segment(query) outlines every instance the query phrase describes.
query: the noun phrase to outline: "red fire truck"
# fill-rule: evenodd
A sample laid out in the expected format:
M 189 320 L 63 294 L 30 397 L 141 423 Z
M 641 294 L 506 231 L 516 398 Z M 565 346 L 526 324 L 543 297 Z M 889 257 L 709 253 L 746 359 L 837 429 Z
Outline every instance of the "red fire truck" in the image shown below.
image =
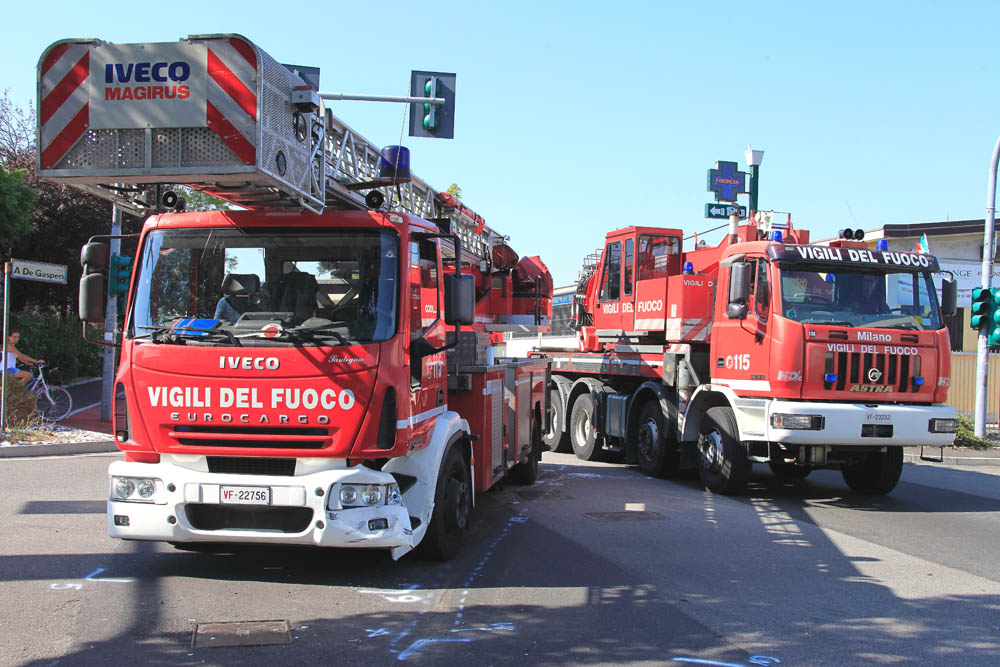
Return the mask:
M 944 280 L 940 308 L 932 275 L 940 269 L 933 255 L 868 249 L 861 231 L 846 230 L 828 246 L 809 245 L 809 233 L 773 216 L 757 216 L 763 222 L 741 225 L 731 219 L 728 235 L 715 247 L 682 248 L 682 230 L 634 226 L 612 231 L 581 277 L 574 306 L 579 350 L 538 353 L 552 359 L 551 428 L 544 437 L 550 449 L 572 449 L 580 459 L 595 459 L 617 451 L 655 477 L 697 467 L 704 485 L 714 492 L 730 493 L 745 486 L 753 462 L 766 462 L 779 477 L 803 478 L 816 468 L 838 468 L 854 491 L 879 494 L 891 492 L 900 477 L 904 445 L 950 446 L 956 429 L 956 410 L 944 405 L 950 381 L 950 344 L 941 313 L 955 312 L 955 282 Z
M 432 557 L 450 558 L 458 549 L 477 494 L 508 478 L 531 484 L 537 476 L 549 380 L 548 360 L 496 361 L 487 354 L 491 334 L 514 329 L 547 328 L 551 312 L 551 277 L 538 257 L 520 258 L 484 220 L 456 198 L 435 191 L 409 173 L 405 148 L 379 150 L 332 115 L 308 82 L 240 35 L 211 35 L 165 44 L 114 44 L 90 40 L 58 41 L 43 54 L 39 66 L 39 170 L 43 177 L 79 186 L 143 217 L 160 205 L 181 208 L 169 184 L 186 184 L 246 209 L 163 213 L 148 216 L 139 236 L 127 294 L 114 405 L 114 437 L 125 458 L 109 467 L 108 525 L 112 537 L 190 545 L 224 542 L 298 544 L 389 549 L 395 559 L 419 545 Z M 82 249 L 81 319 L 92 324 L 105 321 L 105 271 L 119 271 L 106 242 L 96 238 Z

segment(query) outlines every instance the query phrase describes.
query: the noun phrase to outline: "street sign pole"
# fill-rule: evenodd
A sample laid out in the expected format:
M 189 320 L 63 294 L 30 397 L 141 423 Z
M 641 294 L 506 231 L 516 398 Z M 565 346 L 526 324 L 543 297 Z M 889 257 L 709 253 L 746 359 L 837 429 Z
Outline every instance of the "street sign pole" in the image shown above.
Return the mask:
M 982 287 L 987 290 L 991 287 L 994 245 L 995 206 L 998 162 L 1000 162 L 1000 138 L 998 138 L 992 156 L 988 180 L 986 215 L 984 221 L 984 233 L 982 271 Z M 976 389 L 974 433 L 979 438 L 985 437 L 986 413 L 988 394 L 988 365 L 989 361 L 988 332 L 985 327 L 979 330 L 977 349 Z
M 10 269 L 11 265 L 10 261 L 5 261 L 4 266 L 3 293 L 3 315 L 2 332 L 4 344 L 4 352 L 3 363 L 2 376 L 0 376 L 0 432 L 6 432 L 6 404 L 7 356 L 9 299 L 10 277 Z
M 106 344 L 103 349 L 101 416 L 101 421 L 109 421 L 112 417 L 112 407 L 114 388 L 115 364 L 116 348 Z M 109 293 L 107 305 L 104 337 L 106 342 L 114 343 L 117 321 L 117 296 Z M 109 246 L 109 254 L 114 257 L 120 254 L 120 239 L 116 237 L 121 234 L 122 210 L 116 205 L 113 209 L 113 217 L 111 231 L 112 236 Z

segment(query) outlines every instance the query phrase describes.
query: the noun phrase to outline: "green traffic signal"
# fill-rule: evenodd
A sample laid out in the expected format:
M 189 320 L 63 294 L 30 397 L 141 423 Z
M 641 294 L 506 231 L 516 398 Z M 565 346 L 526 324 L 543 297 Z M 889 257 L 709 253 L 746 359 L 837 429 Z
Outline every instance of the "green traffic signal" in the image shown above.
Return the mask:
M 424 113 L 423 122 L 424 129 L 428 131 L 433 131 L 437 129 L 439 124 L 435 107 L 436 106 L 429 103 L 423 103 L 423 109 Z M 425 80 L 424 90 L 425 96 L 431 98 L 441 96 L 441 86 L 436 77 L 430 77 Z
M 127 293 L 131 275 L 131 266 L 132 258 L 127 256 L 112 255 L 109 259 L 109 272 L 108 289 L 111 296 Z
M 992 333 L 997 323 L 995 319 L 997 312 L 996 295 L 994 291 L 990 289 L 981 287 L 977 287 L 972 289 L 972 299 L 970 324 L 971 328 L 982 331 L 988 335 Z

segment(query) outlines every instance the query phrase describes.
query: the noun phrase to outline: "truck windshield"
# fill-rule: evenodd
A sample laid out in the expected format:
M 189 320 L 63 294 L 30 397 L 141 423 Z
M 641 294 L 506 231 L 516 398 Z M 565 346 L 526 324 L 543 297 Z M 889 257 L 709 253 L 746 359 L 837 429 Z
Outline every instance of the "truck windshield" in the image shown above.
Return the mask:
M 936 330 L 942 327 L 936 295 L 930 273 L 926 272 L 853 270 L 838 266 L 829 271 L 823 269 L 813 270 L 797 266 L 781 268 L 781 297 L 782 313 L 786 318 L 804 323 L 914 330 Z
M 129 333 L 138 338 L 148 337 L 155 342 L 218 345 L 335 345 L 385 341 L 396 332 L 399 261 L 399 236 L 387 231 L 288 229 L 265 231 L 203 228 L 155 230 L 146 235 L 137 264 L 139 272 Z

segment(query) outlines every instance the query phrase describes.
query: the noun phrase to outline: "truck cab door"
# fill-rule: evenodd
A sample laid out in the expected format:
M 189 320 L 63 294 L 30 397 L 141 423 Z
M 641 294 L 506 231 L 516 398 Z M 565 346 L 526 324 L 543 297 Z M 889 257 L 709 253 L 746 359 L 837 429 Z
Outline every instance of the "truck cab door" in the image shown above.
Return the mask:
M 435 420 L 427 415 L 445 403 L 446 367 L 445 352 L 433 352 L 432 349 L 443 347 L 447 339 L 445 323 L 441 316 L 442 310 L 441 266 L 437 243 L 432 238 L 410 242 L 409 293 L 410 343 L 409 347 L 410 375 L 410 419 L 412 426 L 411 443 L 420 443 L 420 432 L 432 429 Z
M 769 368 L 769 340 L 768 329 L 771 316 L 771 300 L 773 291 L 769 277 L 770 264 L 761 257 L 744 260 L 749 264 L 750 288 L 746 300 L 746 311 L 742 317 L 733 317 L 734 312 L 727 312 L 729 285 L 718 291 L 715 322 L 712 332 L 712 356 L 714 361 L 711 374 L 713 383 L 727 385 L 739 395 L 770 395 Z M 729 281 L 732 282 L 734 270 L 729 270 Z
M 621 240 L 615 240 L 607 243 L 602 259 L 601 278 L 598 288 L 598 297 L 594 319 L 594 327 L 599 331 L 622 331 L 621 303 L 622 291 L 622 256 L 623 244 Z

